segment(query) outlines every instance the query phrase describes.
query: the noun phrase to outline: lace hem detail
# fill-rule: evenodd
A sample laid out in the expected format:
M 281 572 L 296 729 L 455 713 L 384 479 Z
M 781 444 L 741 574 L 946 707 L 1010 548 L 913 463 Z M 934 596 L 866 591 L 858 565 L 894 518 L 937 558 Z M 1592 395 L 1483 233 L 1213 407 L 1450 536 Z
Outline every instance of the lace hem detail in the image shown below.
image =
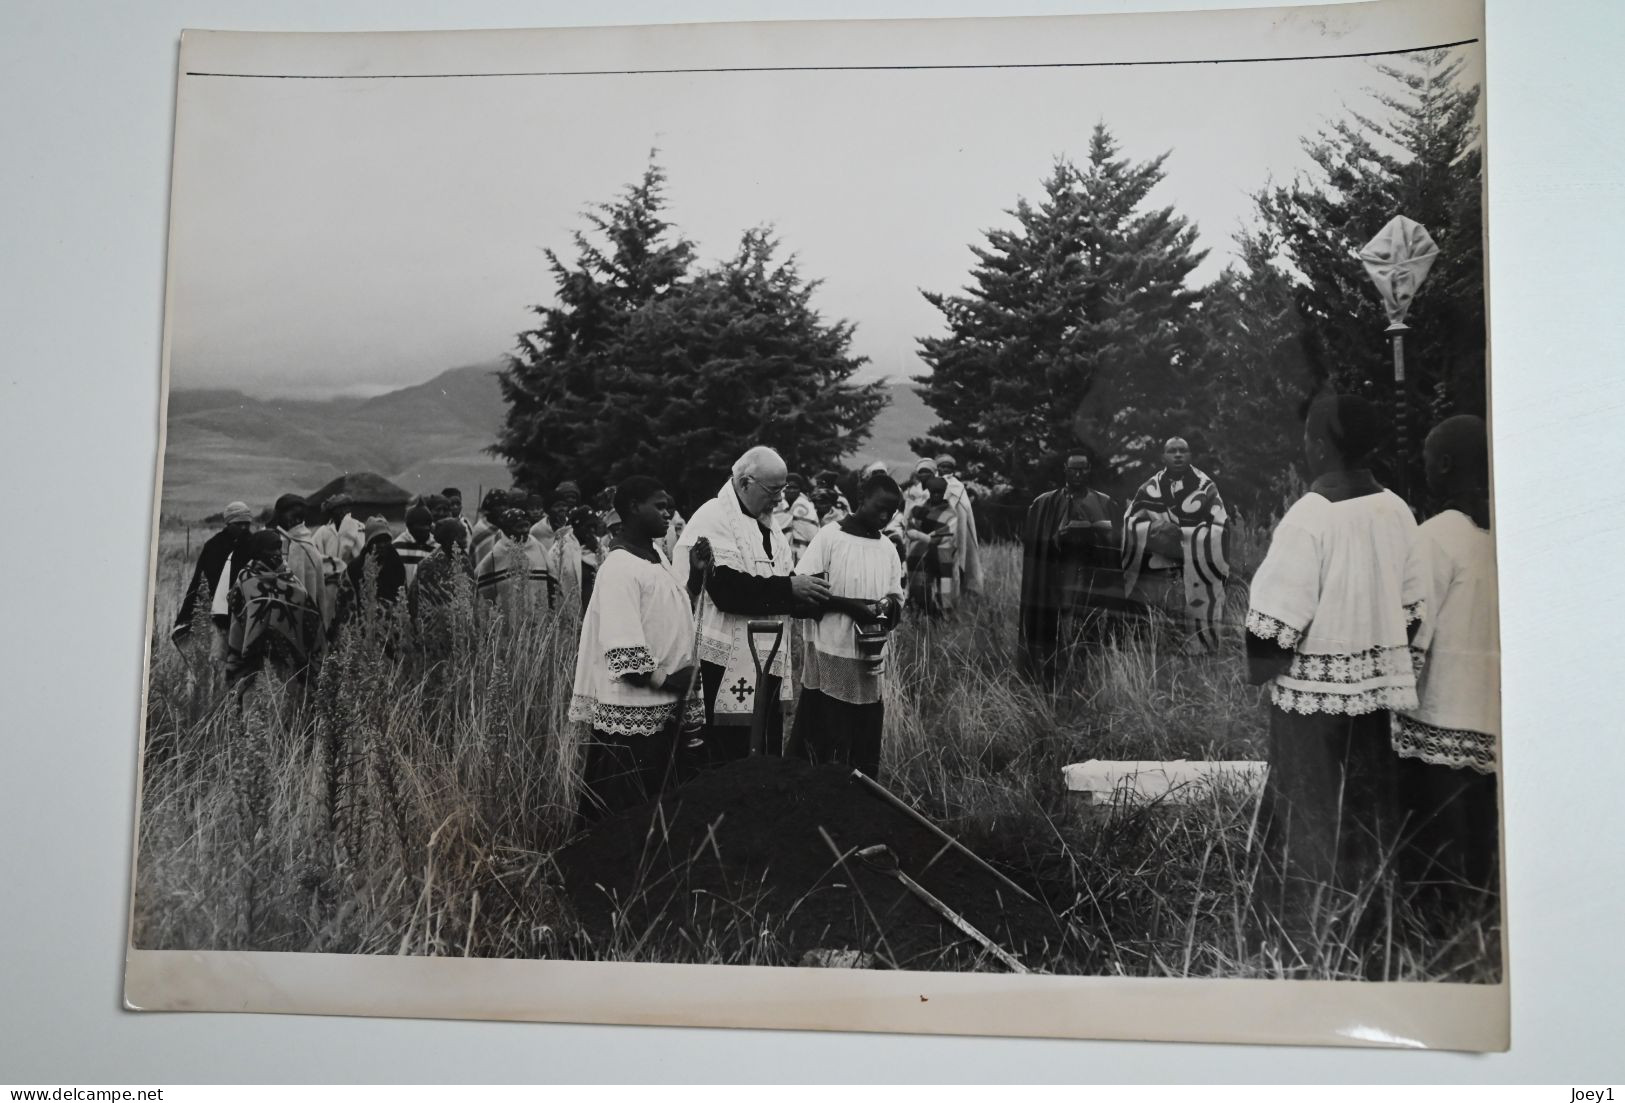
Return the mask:
M 568 720 L 587 724 L 593 729 L 607 734 L 628 737 L 643 737 L 655 735 L 669 725 L 684 703 L 675 701 L 651 705 L 630 705 L 601 702 L 589 696 L 579 695 L 573 697 L 568 713 Z M 687 702 L 682 726 L 685 730 L 702 726 L 704 721 L 703 702 L 697 697 Z
M 1414 688 L 1409 686 L 1389 686 L 1375 687 L 1350 693 L 1310 691 L 1299 690 L 1272 684 L 1270 691 L 1272 704 L 1285 712 L 1304 715 L 1321 714 L 1357 716 L 1382 710 L 1411 709 L 1417 707 L 1417 697 Z
M 732 647 L 719 644 L 708 636 L 701 636 L 698 653 L 701 660 L 726 668 L 732 659 Z
M 1392 747 L 1400 757 L 1420 760 L 1431 764 L 1453 768 L 1468 768 L 1484 774 L 1494 774 L 1497 768 L 1494 737 L 1490 734 L 1466 729 L 1454 729 L 1438 727 L 1410 717 L 1396 714 L 1392 724 Z
M 1414 660 L 1408 647 L 1403 645 L 1390 647 L 1378 646 L 1354 653 L 1302 653 L 1294 656 L 1285 675 L 1288 679 L 1310 683 L 1343 686 L 1353 686 L 1375 680 L 1413 674 Z
M 869 672 L 869 666 L 866 660 L 826 654 L 810 646 L 806 649 L 802 675 L 802 688 L 819 690 L 829 697 L 848 704 L 867 705 L 882 701 L 881 676 Z
M 1245 626 L 1248 632 L 1264 640 L 1271 640 L 1288 649 L 1294 648 L 1303 636 L 1303 630 L 1291 626 L 1282 621 L 1253 610 L 1249 610 Z
M 651 653 L 646 646 L 611 648 L 606 650 L 606 657 L 611 677 L 622 678 L 629 674 L 645 674 L 652 673 L 656 667 Z

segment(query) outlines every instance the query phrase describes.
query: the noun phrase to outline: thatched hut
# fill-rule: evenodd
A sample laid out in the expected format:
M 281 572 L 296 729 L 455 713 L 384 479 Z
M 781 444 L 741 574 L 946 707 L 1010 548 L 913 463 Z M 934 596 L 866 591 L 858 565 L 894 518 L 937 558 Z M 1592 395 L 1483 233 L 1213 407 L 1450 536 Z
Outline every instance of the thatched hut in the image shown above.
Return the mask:
M 323 502 L 335 494 L 346 493 L 353 499 L 353 515 L 363 520 L 377 514 L 396 524 L 403 523 L 406 510 L 413 497 L 409 492 L 382 476 L 371 472 L 350 472 L 337 477 L 306 498 L 312 510 L 311 523 L 318 524 Z

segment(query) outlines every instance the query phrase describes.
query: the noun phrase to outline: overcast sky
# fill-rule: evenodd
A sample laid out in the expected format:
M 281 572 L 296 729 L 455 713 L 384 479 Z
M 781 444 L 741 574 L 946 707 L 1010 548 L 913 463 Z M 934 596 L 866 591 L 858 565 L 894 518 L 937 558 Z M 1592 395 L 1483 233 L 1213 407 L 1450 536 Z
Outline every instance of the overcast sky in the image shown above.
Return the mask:
M 582 210 L 639 177 L 652 146 L 669 173 L 669 214 L 708 260 L 730 254 L 744 227 L 771 222 L 806 274 L 825 281 L 816 301 L 826 316 L 856 322 L 855 350 L 872 359 L 871 374 L 901 377 L 920 370 L 913 338 L 940 330 L 940 319 L 917 291 L 961 288 L 973 260 L 967 248 L 1021 196 L 1036 196 L 1056 154 L 1083 160 L 1092 124 L 1102 119 L 1135 159 L 1172 151 L 1156 199 L 1194 219 L 1211 254 L 1196 276 L 1210 280 L 1231 260 L 1231 235 L 1251 218 L 1249 195 L 1272 177 L 1281 181 L 1308 167 L 1299 140 L 1353 106 L 1378 111 L 1363 91 L 1382 80 L 1365 60 L 1318 60 L 1251 64 L 1022 70 L 675 74 L 360 81 L 210 80 L 208 107 L 183 120 L 199 151 L 179 179 L 173 223 L 172 386 L 232 386 L 260 395 L 310 396 L 376 392 L 425 380 L 447 367 L 495 358 L 511 347 L 531 305 L 552 297 L 542 248 L 566 251 Z

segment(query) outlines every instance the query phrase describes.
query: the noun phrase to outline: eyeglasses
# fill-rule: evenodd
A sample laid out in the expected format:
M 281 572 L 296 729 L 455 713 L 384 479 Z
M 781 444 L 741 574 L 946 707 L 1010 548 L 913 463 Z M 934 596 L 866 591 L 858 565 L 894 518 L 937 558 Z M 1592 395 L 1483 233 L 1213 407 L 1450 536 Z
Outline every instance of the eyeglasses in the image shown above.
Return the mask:
M 760 481 L 752 477 L 746 476 L 749 480 L 771 496 L 776 497 L 781 496 L 785 491 L 788 485 L 787 483 L 782 483 L 775 487 Z

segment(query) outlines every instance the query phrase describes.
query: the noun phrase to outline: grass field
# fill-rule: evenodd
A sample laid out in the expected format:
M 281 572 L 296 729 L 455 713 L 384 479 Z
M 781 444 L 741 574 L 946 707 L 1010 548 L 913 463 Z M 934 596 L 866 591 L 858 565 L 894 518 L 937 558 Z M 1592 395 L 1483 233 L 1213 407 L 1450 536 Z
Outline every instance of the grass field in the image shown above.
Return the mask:
M 138 947 L 507 956 L 794 964 L 777 951 L 769 917 L 741 898 L 728 922 L 698 941 L 636 931 L 614 945 L 588 945 L 574 921 L 550 856 L 566 840 L 575 799 L 578 745 L 564 718 L 573 668 L 576 622 L 479 615 L 466 600 L 456 607 L 453 658 L 433 665 L 415 652 L 387 661 L 370 628 L 345 635 L 304 695 L 256 686 L 239 712 L 217 673 L 184 657 L 166 638 L 187 568 L 183 538 L 167 531 L 160 545 L 154 658 L 148 701 L 134 935 Z M 1258 690 L 1244 685 L 1239 643 L 1219 657 L 1185 658 L 1148 627 L 1097 656 L 1070 689 L 1051 697 L 1012 675 L 1019 559 L 1015 546 L 987 548 L 987 593 L 947 624 L 906 623 L 892 643 L 884 755 L 887 784 L 978 852 L 1042 895 L 1066 932 L 1043 968 L 1057 972 L 1134 975 L 1492 980 L 1500 977 L 1500 925 L 1493 904 L 1450 916 L 1426 915 L 1384 883 L 1348 906 L 1327 908 L 1308 937 L 1289 945 L 1250 946 L 1245 921 L 1258 868 L 1251 841 L 1255 802 L 1238 792 L 1215 791 L 1193 804 L 1088 806 L 1061 786 L 1061 765 L 1086 759 L 1261 758 L 1266 718 Z M 1259 554 L 1258 535 L 1242 533 L 1233 554 L 1244 578 Z M 1350 907 L 1379 910 L 1362 942 L 1350 941 Z

